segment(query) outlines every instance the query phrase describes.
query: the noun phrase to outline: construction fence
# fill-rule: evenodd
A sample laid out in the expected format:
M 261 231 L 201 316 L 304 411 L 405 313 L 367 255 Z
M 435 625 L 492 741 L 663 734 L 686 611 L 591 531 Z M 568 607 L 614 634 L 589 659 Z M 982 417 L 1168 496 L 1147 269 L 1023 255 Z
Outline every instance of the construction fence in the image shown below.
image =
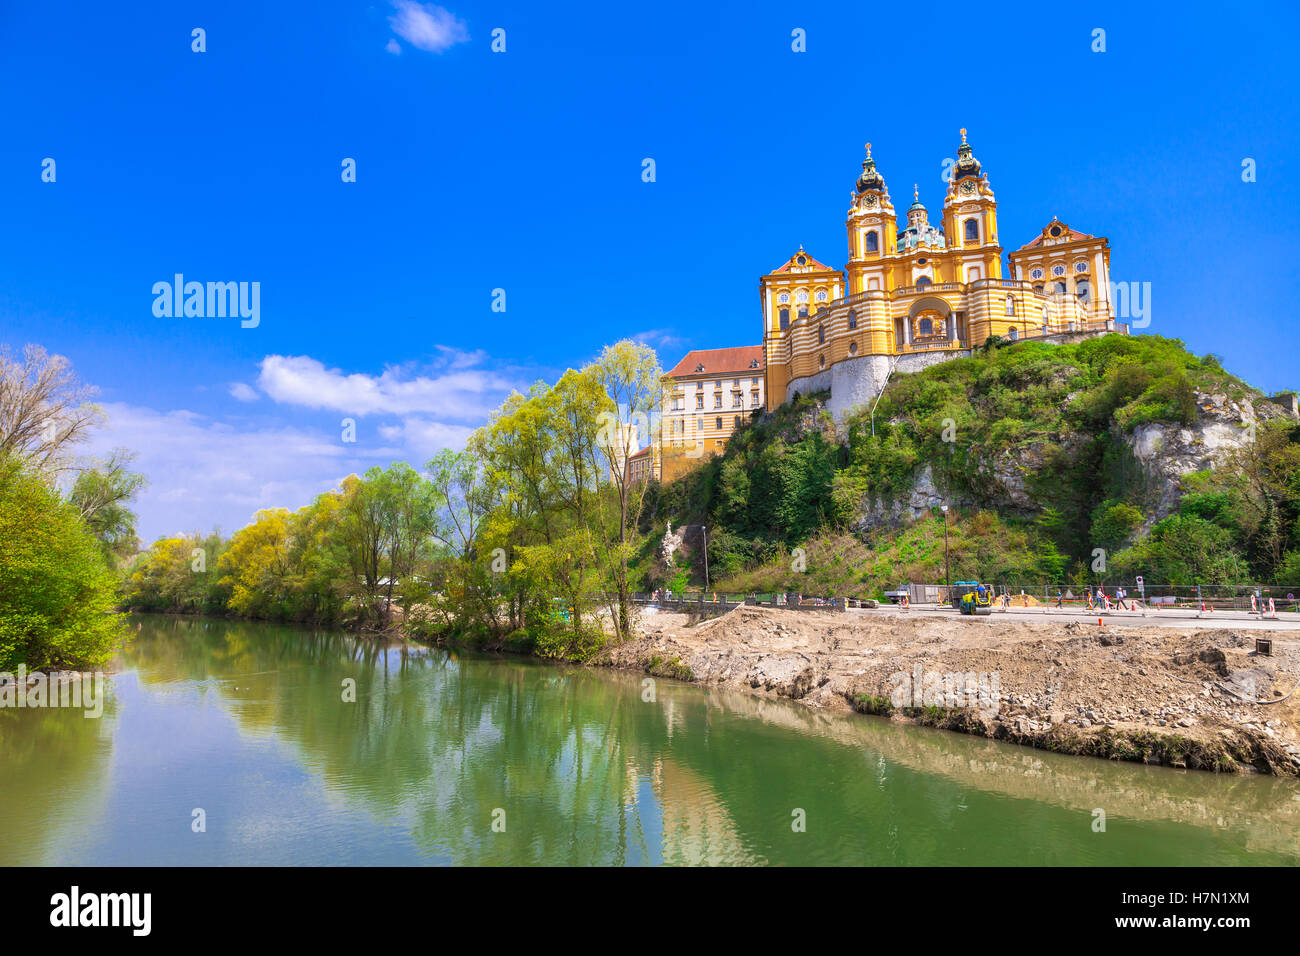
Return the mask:
M 1282 612 L 1300 612 L 1300 585 L 1290 586 L 1244 584 L 1234 585 L 1170 585 L 1143 583 L 1104 585 L 1098 587 L 1037 584 L 1006 584 L 983 582 L 993 590 L 1000 604 L 1013 607 L 1040 607 L 1085 610 L 1129 609 L 1134 610 L 1190 610 L 1199 613 L 1213 613 L 1219 611 L 1240 611 L 1257 613 Z M 951 595 L 959 596 L 966 589 L 938 584 L 908 584 L 886 594 L 897 604 L 905 593 L 911 604 L 951 605 Z

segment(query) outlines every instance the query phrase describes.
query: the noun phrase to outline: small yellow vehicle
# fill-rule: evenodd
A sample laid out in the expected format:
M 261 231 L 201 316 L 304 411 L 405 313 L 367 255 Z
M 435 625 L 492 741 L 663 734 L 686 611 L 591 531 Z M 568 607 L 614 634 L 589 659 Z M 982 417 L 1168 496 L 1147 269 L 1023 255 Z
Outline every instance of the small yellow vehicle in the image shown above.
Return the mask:
M 959 597 L 958 608 L 962 615 L 990 615 L 992 611 L 993 595 L 993 589 L 973 581 L 957 582 L 954 586 Z

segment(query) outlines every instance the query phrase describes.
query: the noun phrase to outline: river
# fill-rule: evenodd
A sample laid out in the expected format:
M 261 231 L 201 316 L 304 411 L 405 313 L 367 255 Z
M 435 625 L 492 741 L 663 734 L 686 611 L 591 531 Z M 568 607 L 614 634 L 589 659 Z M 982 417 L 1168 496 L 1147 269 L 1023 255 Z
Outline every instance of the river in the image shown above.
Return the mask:
M 148 616 L 130 619 L 135 637 L 110 680 L 102 717 L 91 720 L 75 709 L 0 709 L 0 863 L 81 865 L 368 864 L 942 864 L 1200 865 L 1293 864 L 1300 860 L 1300 786 L 1293 781 L 1173 770 L 1059 755 L 861 716 L 823 714 L 797 704 L 656 679 L 651 696 L 639 675 L 364 641 L 346 634 L 254 623 Z

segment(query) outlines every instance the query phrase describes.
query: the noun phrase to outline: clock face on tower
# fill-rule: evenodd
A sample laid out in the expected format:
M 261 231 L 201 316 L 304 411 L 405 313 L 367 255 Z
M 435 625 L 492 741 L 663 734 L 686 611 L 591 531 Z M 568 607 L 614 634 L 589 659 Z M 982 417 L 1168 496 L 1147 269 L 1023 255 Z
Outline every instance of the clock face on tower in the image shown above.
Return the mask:
M 971 181 L 967 180 L 960 185 L 959 190 L 962 195 L 972 195 L 976 189 L 975 184 Z
M 873 195 L 869 194 L 864 198 L 863 205 L 868 208 L 874 208 L 878 199 Z

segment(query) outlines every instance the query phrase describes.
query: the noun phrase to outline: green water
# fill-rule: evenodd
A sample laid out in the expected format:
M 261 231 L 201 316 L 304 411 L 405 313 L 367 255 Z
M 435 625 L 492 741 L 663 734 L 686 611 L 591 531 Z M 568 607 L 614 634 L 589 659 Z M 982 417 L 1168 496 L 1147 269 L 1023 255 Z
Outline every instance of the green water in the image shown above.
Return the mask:
M 863 717 L 820 714 L 800 705 L 658 680 L 653 701 L 643 700 L 642 676 L 374 644 L 341 634 L 245 623 L 150 617 L 132 620 L 137 636 L 111 681 L 102 719 L 67 710 L 0 710 L 0 863 L 13 864 L 1135 864 L 1278 864 L 1300 860 L 1300 787 L 1286 780 L 1221 776 L 1066 757 Z M 1106 832 L 1094 832 L 1094 808 L 1106 811 Z M 193 832 L 194 809 L 205 811 L 206 831 Z M 342 700 L 345 680 L 355 680 L 356 702 Z

